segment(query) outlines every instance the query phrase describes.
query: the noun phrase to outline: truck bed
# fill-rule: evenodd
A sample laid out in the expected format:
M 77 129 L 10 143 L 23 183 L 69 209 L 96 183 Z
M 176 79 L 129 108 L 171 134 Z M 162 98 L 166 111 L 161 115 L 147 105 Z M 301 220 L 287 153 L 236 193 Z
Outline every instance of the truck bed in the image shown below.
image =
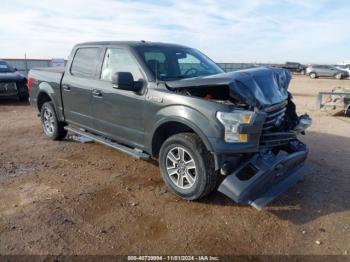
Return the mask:
M 31 87 L 30 94 L 30 102 L 33 104 L 37 104 L 39 90 L 45 91 L 46 94 L 49 95 L 54 105 L 57 110 L 58 117 L 63 120 L 63 108 L 61 96 L 61 92 L 60 88 L 62 79 L 64 74 L 65 68 L 57 67 L 48 67 L 46 68 L 35 68 L 30 71 L 28 77 L 36 80 L 36 84 Z
M 64 73 L 65 69 L 64 67 L 42 67 L 40 68 L 33 68 L 33 70 L 42 71 L 50 72 L 55 73 L 62 73 L 60 74 Z

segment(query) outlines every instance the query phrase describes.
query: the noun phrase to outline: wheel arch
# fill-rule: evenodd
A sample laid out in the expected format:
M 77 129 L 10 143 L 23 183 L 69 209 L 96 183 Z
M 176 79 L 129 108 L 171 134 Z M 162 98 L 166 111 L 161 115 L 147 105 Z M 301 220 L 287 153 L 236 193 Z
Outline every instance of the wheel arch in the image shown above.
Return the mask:
M 40 113 L 41 111 L 41 109 L 44 103 L 51 101 L 51 102 L 53 101 L 50 95 L 45 91 L 41 90 L 42 91 L 39 91 L 37 98 L 37 108 Z
M 208 151 L 212 151 L 212 147 L 207 138 L 200 128 L 193 123 L 185 119 L 179 118 L 173 118 L 173 119 L 162 122 L 158 124 L 153 133 L 151 141 L 151 152 L 152 156 L 157 157 L 159 156 L 159 152 L 162 145 L 166 139 L 173 135 L 186 132 L 191 132 L 196 134 L 201 140 L 205 146 Z
M 309 77 L 311 74 L 315 74 L 317 77 L 318 74 L 314 71 L 312 71 L 308 73 Z
M 53 88 L 50 84 L 46 82 L 43 82 L 39 84 L 37 93 L 36 98 L 37 109 L 38 109 L 40 113 L 43 103 L 50 101 L 53 103 L 54 109 L 56 113 L 58 118 L 60 121 L 64 121 L 64 117 L 62 112 L 62 108 L 60 100 L 61 99 L 60 92 L 59 88 Z

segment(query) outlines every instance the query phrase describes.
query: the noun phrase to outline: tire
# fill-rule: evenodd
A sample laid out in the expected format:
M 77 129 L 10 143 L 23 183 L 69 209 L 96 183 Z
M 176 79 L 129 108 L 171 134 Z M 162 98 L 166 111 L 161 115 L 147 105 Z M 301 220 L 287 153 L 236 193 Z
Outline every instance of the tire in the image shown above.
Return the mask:
M 313 79 L 317 78 L 317 77 L 316 73 L 313 72 L 309 74 L 310 78 Z
M 67 130 L 64 129 L 64 125 L 62 122 L 58 121 L 56 113 L 52 102 L 46 102 L 42 105 L 41 112 L 41 119 L 43 130 L 47 137 L 48 137 L 53 140 L 62 140 L 67 134 Z
M 159 161 L 161 175 L 166 185 L 177 195 L 187 200 L 196 200 L 202 198 L 212 192 L 216 186 L 218 177 L 215 171 L 214 159 L 201 140 L 195 133 L 181 133 L 169 137 L 163 144 L 160 150 Z
M 341 73 L 339 73 L 335 75 L 335 77 L 337 80 L 341 80 L 343 77 Z
M 345 115 L 349 117 L 350 117 L 350 104 L 345 111 Z

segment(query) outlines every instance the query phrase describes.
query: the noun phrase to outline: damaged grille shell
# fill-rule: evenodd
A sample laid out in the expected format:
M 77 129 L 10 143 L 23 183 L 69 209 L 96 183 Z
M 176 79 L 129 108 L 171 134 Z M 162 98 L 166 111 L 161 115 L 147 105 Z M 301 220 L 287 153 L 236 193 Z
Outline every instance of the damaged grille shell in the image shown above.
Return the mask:
M 292 140 L 297 139 L 295 131 L 290 131 L 285 132 L 278 130 L 282 125 L 285 119 L 287 110 L 288 100 L 282 102 L 265 108 L 261 110 L 267 114 L 263 127 L 262 132 L 260 139 L 260 147 L 272 147 L 279 146 L 287 144 Z M 292 130 L 293 127 L 290 127 L 290 130 Z

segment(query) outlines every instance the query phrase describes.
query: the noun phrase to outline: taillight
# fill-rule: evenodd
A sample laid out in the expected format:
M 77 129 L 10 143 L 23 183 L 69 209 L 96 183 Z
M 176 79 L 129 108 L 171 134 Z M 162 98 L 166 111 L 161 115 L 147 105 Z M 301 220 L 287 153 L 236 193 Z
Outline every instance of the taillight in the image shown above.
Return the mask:
M 32 87 L 37 81 L 35 78 L 29 76 L 27 82 L 28 91 L 29 93 Z

